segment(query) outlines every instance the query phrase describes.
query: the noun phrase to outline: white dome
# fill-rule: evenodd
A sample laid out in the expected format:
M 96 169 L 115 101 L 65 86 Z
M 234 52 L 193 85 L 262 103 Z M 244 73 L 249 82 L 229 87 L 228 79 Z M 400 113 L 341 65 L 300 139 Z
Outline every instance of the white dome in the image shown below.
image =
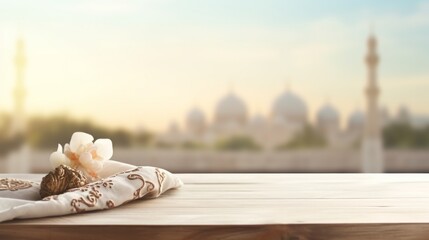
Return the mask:
M 327 103 L 325 105 L 320 108 L 317 114 L 317 124 L 320 130 L 324 131 L 326 133 L 333 133 L 338 131 L 339 129 L 339 113 L 331 104 Z
M 283 117 L 277 116 L 272 120 L 272 122 L 275 127 L 285 127 L 287 124 L 286 120 Z
M 355 110 L 349 117 L 348 122 L 348 126 L 349 128 L 358 127 L 363 127 L 365 123 L 365 114 L 360 110 Z
M 205 123 L 205 116 L 203 112 L 199 109 L 198 108 L 194 108 L 188 113 L 187 118 L 187 123 L 196 124 Z
M 237 96 L 233 93 L 231 93 L 226 96 L 220 100 L 216 108 L 215 117 L 215 123 L 227 123 L 229 122 L 239 124 L 244 124 L 247 120 L 247 108 L 243 100 L 242 100 Z
M 197 132 L 201 133 L 205 129 L 206 121 L 204 113 L 199 109 L 197 108 L 193 108 L 188 114 L 186 120 L 186 125 L 188 129 L 189 130 L 193 132 Z
M 288 122 L 293 121 L 299 121 L 306 122 L 307 118 L 307 108 L 306 104 L 300 97 L 290 91 L 286 91 L 280 95 L 275 101 L 272 108 L 272 115 L 273 119 L 280 117 L 284 119 Z
M 317 114 L 317 117 L 318 121 L 329 121 L 334 122 L 339 120 L 339 115 L 338 111 L 330 104 L 328 103 L 321 107 Z

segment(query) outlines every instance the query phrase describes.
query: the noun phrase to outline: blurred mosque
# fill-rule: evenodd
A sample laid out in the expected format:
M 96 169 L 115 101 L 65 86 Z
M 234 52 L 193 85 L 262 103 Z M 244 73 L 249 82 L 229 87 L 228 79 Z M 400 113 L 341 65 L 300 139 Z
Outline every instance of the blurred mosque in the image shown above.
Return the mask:
M 387 108 L 379 108 L 376 102 L 379 89 L 376 82 L 376 69 L 378 61 L 376 50 L 376 39 L 372 33 L 367 41 L 368 51 L 365 59 L 368 70 L 368 84 L 365 94 L 367 105 L 366 113 L 358 108 L 349 115 L 344 130 L 340 126 L 340 114 L 332 102 L 327 101 L 318 109 L 314 123 L 309 122 L 309 112 L 305 99 L 287 88 L 275 98 L 268 115 L 264 116 L 259 114 L 250 117 L 246 103 L 237 93 L 232 90 L 219 100 L 214 111 L 213 119 L 209 121 L 203 111 L 198 106 L 190 110 L 186 116 L 183 128 L 173 121 L 167 131 L 159 135 L 157 141 L 172 144 L 177 144 L 189 142 L 212 144 L 220 140 L 235 136 L 246 136 L 252 138 L 257 144 L 265 149 L 272 149 L 291 140 L 307 126 L 311 126 L 323 134 L 328 143 L 328 147 L 335 148 L 350 147 L 361 141 L 366 133 L 366 129 L 375 122 L 374 131 L 379 135 L 380 129 L 392 122 L 398 121 L 411 123 L 412 117 L 407 107 L 402 106 L 395 116 L 391 116 Z M 14 93 L 14 108 L 12 125 L 10 127 L 10 135 L 13 136 L 25 134 L 26 126 L 25 102 L 26 94 L 24 80 L 26 61 L 24 41 L 20 37 L 16 43 L 15 65 L 16 73 L 16 79 Z M 368 116 L 373 115 L 375 110 L 378 116 Z M 369 107 L 369 103 L 376 104 Z
M 260 145 L 267 149 L 271 149 L 291 140 L 295 135 L 303 130 L 307 125 L 311 125 L 308 118 L 308 109 L 305 100 L 289 89 L 285 89 L 275 100 L 271 108 L 271 112 L 267 117 L 259 114 L 251 117 L 249 116 L 246 104 L 237 94 L 232 91 L 220 99 L 215 109 L 213 121 L 209 122 L 204 112 L 200 109 L 196 107 L 189 111 L 185 120 L 185 125 L 182 130 L 176 122 L 171 123 L 167 131 L 159 137 L 159 141 L 174 144 L 185 142 L 200 142 L 210 144 L 225 138 L 244 135 L 250 137 Z M 346 147 L 355 143 L 361 139 L 365 128 L 366 114 L 361 110 L 356 110 L 348 116 L 347 125 L 346 129 L 341 129 L 340 124 L 340 113 L 331 102 L 327 102 L 317 111 L 316 122 L 312 125 L 322 133 L 328 141 L 330 147 Z M 391 117 L 387 108 L 383 108 L 379 111 L 382 127 L 393 121 L 409 121 L 410 117 L 410 113 L 406 107 L 401 107 L 397 115 L 393 117 Z
M 325 136 L 329 148 L 343 148 L 350 147 L 363 140 L 366 133 L 365 129 L 371 126 L 372 135 L 380 141 L 380 129 L 394 121 L 410 121 L 410 113 L 406 107 L 401 107 L 396 116 L 390 116 L 388 108 L 378 108 L 377 101 L 379 91 L 376 82 L 376 68 L 378 57 L 376 53 L 376 38 L 371 34 L 368 40 L 368 54 L 366 58 L 368 70 L 368 84 L 365 94 L 367 102 L 367 111 L 356 110 L 348 116 L 347 125 L 345 129 L 340 128 L 340 114 L 332 102 L 327 101 L 317 110 L 315 123 L 310 123 L 308 107 L 305 100 L 300 96 L 287 88 L 274 99 L 270 113 L 266 116 L 259 115 L 249 116 L 248 109 L 245 101 L 235 92 L 231 91 L 219 100 L 215 109 L 213 118 L 210 122 L 203 111 L 198 106 L 190 110 L 186 117 L 183 130 L 176 122 L 171 123 L 168 130 L 159 137 L 158 141 L 174 145 L 186 142 L 197 142 L 210 145 L 222 139 L 234 136 L 246 136 L 252 138 L 252 140 L 265 149 L 273 149 L 292 140 L 294 136 L 308 126 L 312 126 Z M 374 116 L 374 110 L 379 114 Z
M 413 127 L 426 126 L 428 121 L 413 121 L 416 119 L 406 107 L 401 107 L 393 117 L 386 108 L 379 108 L 378 101 L 380 91 L 377 81 L 377 73 L 378 57 L 375 37 L 371 34 L 367 42 L 368 50 L 365 58 L 368 74 L 365 91 L 366 110 L 356 110 L 349 115 L 344 128 L 340 126 L 340 114 L 333 103 L 326 101 L 316 112 L 315 122 L 310 122 L 307 104 L 303 98 L 287 87 L 274 100 L 268 115 L 250 115 L 246 103 L 236 92 L 231 91 L 221 98 L 214 109 L 214 118 L 209 120 L 200 108 L 195 107 L 187 113 L 183 128 L 173 122 L 167 131 L 157 136 L 156 142 L 177 145 L 192 142 L 211 146 L 221 140 L 237 136 L 245 136 L 251 139 L 262 148 L 267 150 L 274 149 L 294 139 L 297 134 L 308 128 L 314 129 L 326 139 L 328 149 L 324 152 L 308 150 L 298 156 L 290 152 L 269 151 L 267 156 L 253 153 L 248 155 L 237 155 L 234 162 L 227 156 L 211 151 L 200 152 L 208 162 L 204 165 L 190 163 L 200 162 L 201 155 L 190 155 L 185 152 L 169 152 L 159 148 L 146 151 L 125 149 L 116 154 L 117 159 L 125 159 L 130 163 L 135 164 L 147 155 L 145 162 L 153 160 L 157 165 L 165 163 L 169 168 L 184 172 L 205 171 L 221 166 L 221 171 L 227 171 L 236 168 L 235 171 L 249 171 L 244 169 L 251 167 L 250 171 L 293 171 L 318 171 L 337 172 L 352 171 L 350 162 L 359 163 L 362 172 L 382 172 L 389 167 L 395 171 L 404 171 L 404 161 L 413 160 L 417 169 L 429 169 L 429 165 L 424 168 L 418 164 L 424 164 L 425 154 L 403 151 L 385 154 L 381 134 L 383 127 L 394 122 L 410 123 Z M 14 93 L 14 110 L 9 128 L 9 138 L 21 140 L 27 131 L 27 123 L 25 111 L 26 90 L 24 84 L 26 61 L 24 41 L 18 38 L 15 59 L 16 79 Z M 31 148 L 23 141 L 5 157 L 0 165 L 0 172 L 18 172 L 45 171 L 50 168 L 46 157 L 51 153 Z M 361 143 L 361 153 L 351 149 L 357 147 L 357 143 Z M 269 157 L 274 165 L 263 164 Z M 337 151 L 337 149 L 350 149 L 346 151 Z M 221 160 L 225 164 L 218 164 Z M 272 169 L 263 168 L 272 166 Z M 245 159 L 240 161 L 240 156 Z M 294 161 L 299 160 L 299 165 Z M 397 154 L 403 154 L 397 158 Z

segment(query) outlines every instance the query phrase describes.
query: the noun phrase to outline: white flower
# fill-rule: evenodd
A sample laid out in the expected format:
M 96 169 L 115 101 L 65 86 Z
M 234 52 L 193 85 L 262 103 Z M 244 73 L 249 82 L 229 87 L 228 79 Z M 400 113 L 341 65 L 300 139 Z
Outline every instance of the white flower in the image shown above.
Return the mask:
M 50 156 L 50 160 L 51 164 L 54 169 L 59 166 L 62 165 L 66 165 L 70 166 L 70 160 L 63 154 L 62 149 L 62 147 L 59 143 L 58 146 L 57 151 L 52 153 Z
M 59 143 L 57 151 L 52 153 L 50 157 L 50 161 L 53 169 L 62 164 L 81 170 L 88 175 L 94 178 L 98 178 L 98 174 L 102 169 L 105 160 L 109 160 L 113 154 L 112 140 L 108 139 L 99 139 L 93 142 L 94 139 L 92 135 L 81 132 L 75 132 L 72 136 L 69 144 L 65 144 L 64 149 L 64 153 L 61 145 Z

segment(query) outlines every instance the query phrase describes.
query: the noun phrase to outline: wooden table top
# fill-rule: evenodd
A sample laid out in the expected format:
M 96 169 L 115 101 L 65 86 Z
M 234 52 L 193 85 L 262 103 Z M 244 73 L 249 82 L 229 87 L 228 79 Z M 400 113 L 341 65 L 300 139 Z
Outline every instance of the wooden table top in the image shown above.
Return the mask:
M 43 227 L 51 229 L 51 234 L 77 234 L 76 229 L 80 227 L 90 232 L 103 226 L 110 226 L 102 231 L 112 237 L 118 232 L 127 233 L 134 231 L 151 233 L 158 237 L 167 232 L 173 233 L 169 238 L 186 238 L 198 236 L 205 238 L 227 232 L 226 238 L 266 237 L 276 239 L 286 236 L 297 237 L 304 239 L 330 239 L 334 236 L 350 239 L 358 239 L 365 237 L 371 239 L 384 239 L 389 236 L 399 239 L 426 239 L 429 234 L 429 174 L 178 174 L 185 184 L 181 189 L 168 191 L 159 198 L 151 200 L 141 200 L 110 210 L 65 216 L 26 220 L 19 220 L 0 224 L 0 237 L 7 232 L 6 228 L 13 229 L 25 229 L 38 233 Z M 22 178 L 39 179 L 41 175 L 21 175 Z M 206 236 L 197 234 L 212 233 Z

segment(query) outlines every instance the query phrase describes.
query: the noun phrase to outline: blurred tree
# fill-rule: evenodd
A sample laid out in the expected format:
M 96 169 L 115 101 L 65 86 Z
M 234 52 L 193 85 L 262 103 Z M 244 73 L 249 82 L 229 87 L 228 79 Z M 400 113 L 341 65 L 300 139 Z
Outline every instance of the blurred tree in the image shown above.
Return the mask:
M 0 137 L 0 157 L 2 157 L 6 155 L 10 152 L 20 147 L 24 142 L 24 137 L 21 135 L 19 135 L 11 137 L 4 137 L 8 135 L 1 134 Z
M 2 113 L 0 115 L 0 157 L 2 157 L 6 155 L 10 152 L 20 147 L 25 141 L 25 139 L 23 135 L 13 135 L 12 137 L 9 127 L 12 121 L 10 115 Z
M 185 141 L 185 142 L 181 144 L 181 146 L 183 149 L 192 150 L 203 149 L 207 147 L 203 144 L 204 143 L 189 141 Z
M 146 146 L 150 145 L 153 141 L 154 137 L 153 134 L 145 131 L 139 131 L 135 134 L 134 141 L 134 145 L 139 146 Z
M 320 132 L 315 128 L 309 125 L 307 125 L 289 141 L 285 143 L 278 146 L 277 149 L 280 150 L 292 149 L 313 148 L 319 148 L 324 147 L 328 144 L 323 134 Z
M 133 134 L 128 131 L 127 131 L 124 129 L 117 129 L 117 130 L 106 132 L 106 136 L 110 136 L 109 138 L 114 142 L 116 146 L 120 146 L 127 147 L 131 146 L 134 141 L 134 137 Z
M 144 143 L 147 144 L 150 140 L 149 133 L 141 133 L 138 135 L 124 129 L 114 129 L 114 130 L 96 125 L 88 121 L 82 121 L 71 119 L 65 116 L 56 116 L 48 118 L 32 118 L 29 122 L 27 134 L 27 140 L 33 148 L 43 148 L 55 149 L 58 143 L 62 144 L 69 143 L 72 133 L 79 131 L 88 133 L 94 136 L 95 139 L 102 138 L 107 138 L 111 139 L 116 147 L 130 147 L 134 142 L 139 142 L 140 146 L 144 145 L 140 142 L 143 134 L 147 135 Z
M 228 150 L 232 151 L 243 150 L 250 150 L 254 151 L 256 150 L 260 150 L 261 148 L 258 144 L 253 141 L 253 139 L 247 136 L 232 136 L 232 137 L 222 140 L 216 143 L 215 147 L 219 150 Z
M 429 148 L 429 126 L 422 128 L 413 128 L 409 123 L 403 122 L 396 122 L 398 123 L 393 123 L 387 126 L 383 131 L 383 136 L 384 144 L 386 148 Z
M 178 147 L 175 144 L 163 141 L 157 141 L 155 145 L 155 147 L 163 149 L 172 149 Z

